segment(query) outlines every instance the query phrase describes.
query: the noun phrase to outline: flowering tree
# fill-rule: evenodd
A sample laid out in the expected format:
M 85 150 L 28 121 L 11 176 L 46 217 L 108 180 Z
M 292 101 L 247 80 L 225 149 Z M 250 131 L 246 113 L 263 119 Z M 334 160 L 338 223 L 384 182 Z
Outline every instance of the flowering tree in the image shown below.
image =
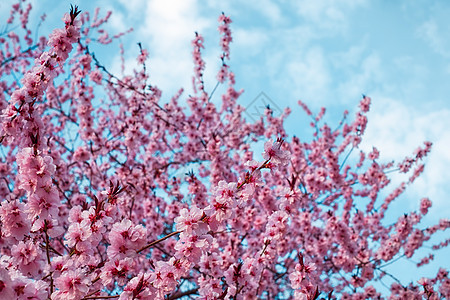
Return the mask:
M 107 44 L 120 35 L 110 37 L 102 27 L 110 15 L 100 18 L 98 9 L 93 16 L 74 7 L 63 17 L 64 24 L 49 36 L 35 39 L 27 25 L 31 5 L 22 0 L 13 6 L 7 24 L 19 21 L 20 29 L 4 31 L 0 37 L 1 106 L 0 219 L 0 299 L 176 299 L 196 297 L 202 299 L 375 299 L 387 297 L 394 299 L 450 298 L 450 283 L 447 270 L 441 268 L 435 277 L 404 285 L 384 268 L 399 257 L 411 258 L 437 232 L 449 228 L 450 220 L 441 220 L 431 227 L 421 228 L 419 223 L 431 205 L 430 199 L 422 199 L 417 210 L 400 216 L 394 224 L 386 225 L 384 219 L 390 205 L 423 171 L 423 160 L 432 145 L 428 142 L 399 164 L 381 162 L 376 147 L 369 153 L 358 150 L 367 122 L 370 99 L 364 95 L 354 121 L 347 121 L 347 112 L 337 130 L 321 122 L 325 109 L 315 116 L 302 101 L 300 106 L 312 120 L 311 124 L 315 131 L 312 141 L 306 142 L 286 134 L 283 123 L 290 110 L 275 118 L 269 107 L 257 123 L 249 123 L 242 116 L 244 109 L 237 101 L 242 92 L 235 90 L 234 76 L 228 65 L 231 36 L 229 16 L 219 16 L 221 67 L 217 76 L 218 84 L 226 86 L 220 106 L 214 105 L 203 81 L 204 62 L 202 58 L 203 37 L 196 33 L 192 43 L 194 67 L 193 94 L 186 97 L 181 89 L 168 103 L 161 102 L 161 91 L 150 83 L 146 65 L 148 52 L 142 47 L 137 58 L 139 66 L 131 76 L 118 76 L 111 73 L 89 50 L 91 43 Z M 390 183 L 387 173 L 393 171 L 410 174 L 408 180 L 386 196 L 383 189 Z M 264 140 L 263 160 L 257 161 L 251 144 Z M 377 289 L 377 282 L 387 276 L 394 280 L 388 292 Z M 435 250 L 448 246 L 448 239 L 431 247 Z M 426 264 L 434 258 L 432 253 L 422 259 L 418 266 Z M 349 153 L 359 151 L 359 160 L 348 159 Z M 173 176 L 178 170 L 189 170 L 184 176 Z

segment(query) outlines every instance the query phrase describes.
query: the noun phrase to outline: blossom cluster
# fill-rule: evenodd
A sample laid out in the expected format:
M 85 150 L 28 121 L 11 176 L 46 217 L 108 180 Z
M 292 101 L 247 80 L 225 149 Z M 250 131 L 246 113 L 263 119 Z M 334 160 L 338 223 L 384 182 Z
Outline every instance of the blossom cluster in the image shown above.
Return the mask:
M 429 227 L 420 224 L 433 206 L 428 198 L 419 199 L 414 211 L 404 211 L 393 223 L 386 220 L 393 214 L 391 206 L 424 170 L 424 162 L 432 143 L 427 142 L 399 164 L 383 163 L 383 155 L 375 147 L 367 153 L 358 149 L 367 126 L 371 98 L 364 95 L 352 120 L 347 120 L 348 112 L 335 130 L 324 122 L 325 107 L 315 114 L 301 101 L 299 105 L 311 119 L 313 138 L 309 141 L 287 135 L 283 124 L 291 109 L 276 117 L 268 107 L 258 121 L 251 123 L 245 119 L 239 98 L 243 91 L 235 89 L 235 78 L 226 61 L 230 59 L 231 19 L 223 13 L 219 18 L 220 48 L 218 85 L 227 85 L 221 97 L 207 90 L 203 81 L 205 65 L 202 55 L 204 39 L 198 32 L 193 37 L 193 93 L 185 97 L 182 89 L 169 100 L 161 100 L 162 91 L 148 82 L 148 52 L 139 42 L 138 66 L 131 75 L 114 75 L 90 50 L 90 43 L 109 44 L 123 33 L 111 35 L 102 27 L 112 15 L 109 11 L 102 18 L 98 9 L 93 16 L 74 7 L 63 19 L 64 25 L 49 36 L 34 40 L 27 26 L 31 6 L 23 0 L 13 5 L 8 25 L 19 19 L 24 35 L 11 31 L 7 38 L 0 37 L 1 110 L 0 207 L 0 299 L 185 299 L 191 297 L 202 299 L 450 299 L 450 281 L 446 267 L 436 269 L 436 275 L 409 283 L 402 282 L 385 267 L 399 260 L 409 260 L 419 267 L 432 263 L 436 252 L 448 247 L 449 239 L 435 239 L 450 227 L 450 220 L 444 219 Z M 408 174 L 408 179 L 386 193 L 392 171 Z M 262 153 L 255 152 L 257 141 L 264 145 Z M 30 49 L 21 49 L 20 38 L 25 40 Z M 10 74 L 23 73 L 20 83 Z M 380 288 L 380 281 L 384 284 L 391 278 L 388 289 Z

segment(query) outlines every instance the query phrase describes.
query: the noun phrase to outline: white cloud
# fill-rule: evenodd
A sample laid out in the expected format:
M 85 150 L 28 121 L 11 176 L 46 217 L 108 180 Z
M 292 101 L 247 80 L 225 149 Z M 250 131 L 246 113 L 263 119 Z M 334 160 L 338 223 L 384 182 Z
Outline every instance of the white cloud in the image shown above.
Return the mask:
M 332 56 L 332 64 L 337 68 L 343 69 L 341 68 L 355 67 L 359 66 L 364 54 L 367 49 L 367 35 L 365 38 L 361 39 L 359 43 L 357 44 L 350 45 L 348 49 L 344 51 L 335 53 Z
M 246 29 L 237 28 L 233 30 L 233 38 L 232 51 L 231 56 L 238 55 L 242 56 L 244 54 L 245 56 L 252 57 L 259 54 L 269 48 L 272 41 L 270 39 L 266 32 L 260 29 L 254 28 Z
M 355 67 L 351 67 L 352 63 L 342 66 L 342 72 L 346 75 L 338 79 L 339 84 L 337 88 L 339 97 L 341 103 L 349 104 L 352 99 L 354 99 L 355 95 L 360 95 L 363 93 L 367 93 L 371 95 L 374 83 L 381 85 L 384 79 L 380 58 L 376 53 L 372 53 L 362 58 L 353 57 L 357 64 Z M 358 53 L 359 49 L 351 49 L 348 54 Z
M 147 4 L 148 2 L 140 0 L 116 0 L 128 11 L 126 12 L 130 15 L 133 15 L 139 13 L 145 12 L 146 10 Z
M 310 101 L 314 99 L 320 101 L 325 99 L 328 94 L 330 80 L 330 76 L 326 60 L 324 56 L 323 51 L 320 47 L 315 47 L 310 49 L 303 55 L 298 54 L 296 61 L 286 62 L 286 76 L 279 78 L 283 81 L 285 81 L 284 86 L 288 86 L 292 87 L 292 93 L 295 95 L 301 95 L 304 100 Z
M 278 6 L 276 1 L 266 0 L 257 0 L 252 2 L 254 6 L 260 13 L 264 15 L 264 17 L 271 21 L 271 23 L 276 23 L 280 22 L 283 18 L 283 16 L 279 6 Z
M 156 84 L 161 87 L 163 91 L 171 90 L 175 90 L 182 86 L 186 88 L 190 87 L 190 82 L 193 66 L 191 56 L 191 41 L 194 37 L 197 30 L 200 34 L 215 18 L 212 20 L 205 19 L 200 16 L 198 10 L 199 5 L 194 0 L 184 1 L 151 1 L 147 7 L 146 16 L 145 20 L 138 31 L 138 35 L 145 46 L 149 47 L 151 77 Z
M 206 18 L 201 15 L 199 10 L 200 6 L 195 0 L 146 1 L 132 0 L 128 6 L 128 1 L 120 0 L 123 5 L 124 11 L 120 12 L 115 23 L 123 24 L 127 17 L 141 13 L 140 22 L 134 22 L 133 43 L 126 46 L 125 52 L 127 56 L 126 63 L 128 70 L 136 66 L 135 58 L 138 54 L 136 43 L 141 42 L 144 48 L 148 49 L 150 55 L 147 67 L 150 74 L 150 81 L 157 86 L 164 92 L 174 93 L 181 87 L 190 88 L 193 65 L 191 55 L 192 48 L 191 43 L 196 31 L 201 34 L 206 29 L 216 25 L 216 18 Z M 116 59 L 115 69 L 119 71 L 119 58 Z M 164 94 L 168 97 L 171 95 Z
M 418 36 L 422 38 L 435 52 L 441 55 L 446 58 L 449 58 L 450 56 L 447 45 L 445 45 L 445 35 L 443 35 L 438 25 L 435 20 L 429 20 L 420 25 L 416 32 Z
M 128 29 L 132 27 L 132 25 L 126 21 L 128 18 L 129 12 L 120 10 L 118 11 L 110 6 L 106 5 L 101 8 L 99 15 L 101 18 L 105 15 L 107 11 L 113 11 L 113 12 L 107 24 L 108 27 L 111 28 L 110 33 L 116 34 L 118 33 L 127 31 Z M 93 15 L 90 16 L 93 18 Z
M 362 0 L 332 1 L 334 0 L 321 0 L 313 1 L 303 0 L 296 2 L 297 13 L 303 18 L 315 24 L 319 28 L 334 31 L 341 31 L 347 28 L 349 21 L 346 16 L 348 12 L 358 7 L 365 5 L 366 1 Z

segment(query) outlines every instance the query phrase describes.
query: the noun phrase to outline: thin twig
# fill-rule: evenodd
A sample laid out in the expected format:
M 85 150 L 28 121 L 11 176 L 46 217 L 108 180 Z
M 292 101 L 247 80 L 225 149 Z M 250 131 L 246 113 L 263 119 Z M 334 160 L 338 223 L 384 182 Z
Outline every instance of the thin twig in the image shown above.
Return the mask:
M 164 237 L 152 242 L 149 244 L 136 251 L 138 253 L 139 253 L 167 239 L 182 232 L 183 231 L 176 231 L 164 236 Z

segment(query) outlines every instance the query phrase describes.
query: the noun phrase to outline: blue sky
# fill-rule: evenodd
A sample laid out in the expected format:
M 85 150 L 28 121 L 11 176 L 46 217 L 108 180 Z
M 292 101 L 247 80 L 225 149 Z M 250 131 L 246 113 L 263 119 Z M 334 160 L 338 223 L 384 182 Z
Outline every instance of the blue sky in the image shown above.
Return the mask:
M 400 160 L 406 155 L 412 155 L 413 151 L 426 140 L 432 141 L 434 145 L 423 174 L 395 207 L 399 214 L 416 209 L 420 198 L 427 196 L 435 203 L 426 221 L 431 224 L 443 217 L 450 216 L 449 194 L 450 190 L 450 99 L 450 21 L 450 1 L 374 1 L 356 0 L 280 1 L 262 0 L 202 1 L 188 0 L 146 1 L 142 0 L 74 1 L 35 0 L 31 20 L 36 20 L 44 11 L 47 15 L 47 21 L 40 31 L 48 34 L 59 22 L 70 3 L 78 4 L 83 11 L 92 11 L 95 6 L 101 6 L 103 11 L 114 10 L 109 27 L 112 34 L 133 27 L 134 31 L 120 40 L 124 43 L 128 66 L 133 66 L 138 52 L 137 42 L 141 42 L 150 52 L 149 70 L 152 82 L 163 90 L 163 98 L 168 99 L 182 86 L 189 92 L 191 84 L 192 68 L 190 43 L 196 31 L 204 35 L 206 48 L 204 52 L 207 68 L 205 74 L 206 86 L 210 91 L 214 87 L 220 52 L 218 45 L 217 18 L 222 11 L 232 17 L 233 43 L 231 47 L 231 68 L 236 73 L 237 87 L 246 89 L 240 100 L 243 106 L 249 105 L 262 91 L 281 108 L 288 106 L 294 110 L 287 123 L 288 133 L 307 138 L 309 121 L 297 106 L 297 100 L 301 99 L 317 112 L 322 105 L 329 109 L 325 119 L 335 125 L 345 109 L 353 113 L 362 94 L 371 96 L 373 103 L 369 118 L 369 123 L 362 147 L 367 150 L 377 145 L 383 161 Z M 114 44 L 105 52 L 96 52 L 99 59 L 118 73 L 120 63 L 118 46 Z M 450 262 L 441 255 L 437 264 L 449 268 Z M 0 3 L 0 11 L 9 7 L 10 0 Z M 400 182 L 400 176 L 394 176 L 393 181 Z M 4 10 L 0 15 L 4 21 Z

